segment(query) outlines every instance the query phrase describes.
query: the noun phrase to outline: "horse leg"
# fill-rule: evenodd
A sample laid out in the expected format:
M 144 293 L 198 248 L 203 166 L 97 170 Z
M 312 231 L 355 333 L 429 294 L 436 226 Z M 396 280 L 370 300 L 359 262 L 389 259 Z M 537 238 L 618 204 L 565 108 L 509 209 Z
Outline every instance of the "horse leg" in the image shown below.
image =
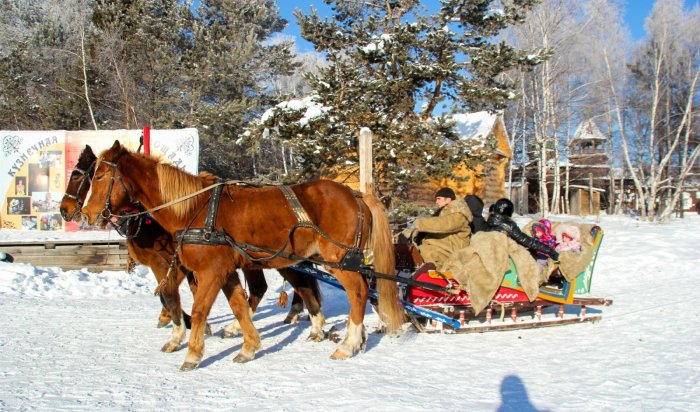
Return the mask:
M 206 320 L 212 306 L 228 275 L 215 271 L 208 270 L 204 271 L 198 271 L 198 278 L 199 282 L 192 309 L 191 318 L 192 325 L 187 353 L 185 360 L 180 369 L 182 371 L 186 371 L 194 369 L 200 364 L 204 353 L 204 335 Z
M 304 301 L 296 288 L 295 289 L 293 295 L 292 303 L 289 311 L 286 317 L 283 322 L 285 324 L 290 324 L 298 322 L 299 316 L 303 311 L 304 307 Z
M 167 258 L 162 260 L 155 249 L 142 247 L 135 239 L 130 239 L 127 243 L 129 254 L 129 258 L 135 262 L 146 265 L 150 267 L 156 279 L 157 284 L 160 284 L 168 270 Z M 168 325 L 172 320 L 171 313 L 162 296 L 160 298 L 162 306 L 158 317 L 157 328 L 162 328 Z
M 160 298 L 163 306 L 167 308 L 169 315 L 173 322 L 173 326 L 169 340 L 162 346 L 161 351 L 171 353 L 180 349 L 180 345 L 185 339 L 187 327 L 184 314 L 181 308 L 179 292 L 178 288 L 180 283 L 175 280 L 167 280 L 161 290 Z
M 234 357 L 233 361 L 239 363 L 244 363 L 253 359 L 257 350 L 261 347 L 260 337 L 252 322 L 251 310 L 247 300 L 245 292 L 235 271 L 228 278 L 223 287 L 224 293 L 228 298 L 229 304 L 235 316 L 240 323 L 243 334 L 243 344 L 239 353 Z
M 325 318 L 321 312 L 320 297 L 320 291 L 317 280 L 309 276 L 299 272 L 291 268 L 286 268 L 280 272 L 285 278 L 293 286 L 295 291 L 291 309 L 284 323 L 292 323 L 303 309 L 305 303 L 311 320 L 312 328 L 307 340 L 318 342 L 322 341 L 325 335 L 323 329 Z
M 340 270 L 338 269 L 329 269 L 342 285 L 346 291 L 350 305 L 350 309 L 345 339 L 332 355 L 331 359 L 347 359 L 360 351 L 364 351 L 366 345 L 367 337 L 366 331 L 363 322 L 367 299 L 369 294 L 369 289 L 366 281 L 359 273 Z
M 248 300 L 249 306 L 254 314 L 265 293 L 268 287 L 263 270 L 259 269 L 243 269 L 242 271 L 247 282 L 250 293 Z
M 166 308 L 162 298 L 161 296 L 161 303 L 163 304 L 158 319 L 157 328 L 162 328 L 166 326 L 171 323 L 171 318 L 168 309 Z
M 196 294 L 197 288 L 197 281 L 196 277 L 193 272 L 181 265 L 180 264 L 178 275 L 178 286 L 182 281 L 181 275 L 184 275 L 187 279 L 189 288 L 193 296 L 197 295 Z M 191 329 L 191 316 L 184 311 L 182 311 L 187 329 Z M 212 332 L 210 324 L 207 321 L 205 329 L 205 335 L 210 336 L 212 335 Z
M 250 292 L 248 300 L 251 312 L 251 317 L 255 312 L 265 293 L 268 287 L 262 270 L 258 269 L 242 269 L 245 278 L 249 288 Z M 238 335 L 241 331 L 241 327 L 238 319 L 234 319 L 231 323 L 225 326 L 223 330 L 223 338 L 229 338 Z M 227 294 L 227 299 L 231 298 Z
M 167 342 L 161 347 L 161 351 L 170 353 L 179 350 L 181 342 L 184 341 L 186 333 L 186 325 L 184 319 L 184 314 L 181 307 L 178 287 L 182 278 L 182 274 L 178 273 L 177 279 L 167 279 L 167 275 L 169 268 L 167 259 L 162 259 L 160 254 L 153 248 L 148 248 L 142 247 L 134 241 L 129 243 L 130 249 L 135 253 L 131 254 L 140 262 L 147 262 L 153 273 L 159 285 L 162 285 L 160 296 L 162 307 L 159 319 L 158 327 L 162 327 L 173 321 L 173 327 L 171 331 L 171 335 Z
M 292 303 L 289 311 L 283 322 L 285 324 L 291 324 L 297 322 L 300 314 L 303 312 L 304 306 L 304 300 L 299 293 L 299 289 L 304 285 L 303 280 L 295 270 L 288 268 L 277 269 L 282 277 L 291 284 L 294 289 Z

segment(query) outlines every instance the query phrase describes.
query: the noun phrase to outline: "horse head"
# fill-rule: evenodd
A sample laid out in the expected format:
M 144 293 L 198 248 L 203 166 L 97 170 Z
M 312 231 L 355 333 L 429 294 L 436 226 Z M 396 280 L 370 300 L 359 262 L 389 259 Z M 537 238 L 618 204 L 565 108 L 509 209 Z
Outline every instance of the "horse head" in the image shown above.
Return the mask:
M 80 155 L 77 163 L 70 175 L 68 184 L 60 205 L 60 213 L 65 221 L 80 220 L 80 212 L 84 201 L 90 189 L 92 175 L 94 171 L 95 163 L 97 158 L 90 146 L 86 145 Z
M 131 152 L 116 140 L 110 149 L 103 151 L 97 159 L 93 178 L 91 184 L 91 192 L 81 211 L 88 224 L 104 228 L 112 217 L 125 208 L 133 203 L 122 173 L 123 168 L 120 168 L 120 160 L 129 156 Z

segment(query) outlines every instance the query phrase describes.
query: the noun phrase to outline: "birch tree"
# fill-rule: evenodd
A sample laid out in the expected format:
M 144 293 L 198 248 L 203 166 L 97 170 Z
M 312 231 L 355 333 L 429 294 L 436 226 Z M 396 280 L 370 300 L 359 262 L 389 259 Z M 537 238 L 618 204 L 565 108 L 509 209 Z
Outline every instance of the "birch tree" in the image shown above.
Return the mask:
M 640 92 L 646 91 L 651 84 L 651 97 L 648 109 L 649 134 L 646 138 L 645 148 L 649 162 L 647 197 L 659 207 L 649 207 L 649 220 L 665 220 L 670 216 L 681 195 L 683 183 L 690 169 L 696 165 L 698 154 L 698 127 L 692 120 L 697 114 L 696 104 L 698 103 L 697 87 L 700 71 L 700 4 L 687 11 L 681 0 L 658 0 L 645 25 L 651 40 L 640 49 L 634 69 Z
M 620 135 L 626 135 L 628 126 L 621 115 L 618 123 L 616 117 L 618 107 L 620 114 L 625 115 L 628 102 L 625 98 L 630 79 L 627 66 L 633 46 L 629 32 L 623 18 L 623 11 L 619 1 L 613 0 L 591 0 L 584 5 L 584 12 L 589 22 L 586 32 L 588 47 L 581 48 L 580 64 L 587 68 L 586 78 L 590 88 L 590 93 L 583 109 L 587 117 L 595 119 L 598 124 L 602 124 L 608 139 L 608 154 L 610 171 L 608 192 L 610 196 L 609 213 L 615 213 L 622 210 L 623 195 L 616 197 L 616 193 L 624 193 L 624 179 L 620 179 L 621 187 L 614 187 L 616 166 L 625 164 L 619 147 Z
M 551 55 L 531 72 L 525 73 L 520 76 L 521 91 L 520 104 L 511 106 L 510 116 L 521 118 L 520 126 L 523 130 L 519 133 L 514 130 L 510 133 L 523 136 L 521 150 L 527 151 L 527 157 L 520 160 L 524 162 L 535 162 L 539 185 L 538 202 L 540 210 L 545 216 L 551 212 L 560 214 L 563 210 L 560 191 L 561 183 L 559 174 L 561 151 L 566 149 L 565 145 L 571 122 L 580 119 L 580 112 L 572 109 L 588 91 L 581 83 L 583 68 L 575 63 L 584 46 L 581 40 L 590 22 L 581 18 L 582 10 L 580 4 L 561 0 L 546 0 L 526 16 L 524 23 L 513 28 L 508 37 L 517 47 L 550 51 Z M 553 191 L 549 194 L 548 183 L 552 184 Z
M 611 55 L 604 50 L 604 58 L 608 72 L 607 76 L 620 135 L 625 164 L 634 183 L 640 203 L 640 213 L 651 221 L 667 219 L 681 195 L 683 182 L 698 158 L 697 126 L 692 121 L 696 114 L 700 35 L 697 23 L 700 16 L 699 6 L 686 11 L 681 0 L 659 0 L 645 23 L 649 38 L 637 51 L 635 59 L 631 66 L 634 91 L 632 98 L 636 103 L 631 109 L 630 115 L 638 126 L 631 131 L 626 127 L 624 102 L 621 90 L 616 86 Z M 671 195 L 665 200 L 662 196 L 665 192 Z

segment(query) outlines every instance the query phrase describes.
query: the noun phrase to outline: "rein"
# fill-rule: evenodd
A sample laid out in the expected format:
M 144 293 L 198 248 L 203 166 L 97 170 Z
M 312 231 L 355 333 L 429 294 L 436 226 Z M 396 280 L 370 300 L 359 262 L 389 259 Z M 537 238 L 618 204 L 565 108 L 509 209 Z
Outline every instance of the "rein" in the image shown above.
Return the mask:
M 103 218 L 108 219 L 113 217 L 122 218 L 133 218 L 149 214 L 153 215 L 154 212 L 187 200 L 194 197 L 223 185 L 238 184 L 247 184 L 241 181 L 235 180 L 220 181 L 197 191 L 152 208 L 144 210 L 140 212 L 122 215 L 113 214 L 110 208 L 110 202 L 111 194 L 114 184 L 115 176 L 119 181 L 125 194 L 128 196 L 132 204 L 140 204 L 134 200 L 123 181 L 117 164 L 106 160 L 101 161 L 114 169 L 108 189 L 104 207 L 100 214 Z
M 220 196 L 224 186 L 235 184 L 240 185 L 249 185 L 248 183 L 236 180 L 219 180 L 212 184 L 193 193 L 152 208 L 140 212 L 122 215 L 112 214 L 110 201 L 115 179 L 119 181 L 123 191 L 129 198 L 132 204 L 139 208 L 144 208 L 134 201 L 119 172 L 118 164 L 105 160 L 101 161 L 112 167 L 113 171 L 109 185 L 104 208 L 100 213 L 103 218 L 108 219 L 114 217 L 128 221 L 157 211 L 194 197 L 211 190 L 212 194 L 209 199 L 204 228 L 190 228 L 192 222 L 183 230 L 176 232 L 177 246 L 165 277 L 159 283 L 154 292 L 158 296 L 164 284 L 169 281 L 177 261 L 177 256 L 182 244 L 223 245 L 230 246 L 245 259 L 254 262 L 264 262 L 279 258 L 297 261 L 306 261 L 311 263 L 359 273 L 364 276 L 386 279 L 439 291 L 456 293 L 456 291 L 435 285 L 410 279 L 406 279 L 392 274 L 387 274 L 374 271 L 363 251 L 359 247 L 364 217 L 360 197 L 355 196 L 358 207 L 358 222 L 353 246 L 348 246 L 335 240 L 319 227 L 311 221 L 289 186 L 281 186 L 280 189 L 297 219 L 297 223 L 291 227 L 283 244 L 276 250 L 234 241 L 224 230 L 216 230 L 215 224 Z M 285 252 L 294 233 L 299 227 L 311 229 L 346 252 L 340 262 L 330 262 Z M 270 256 L 258 258 L 251 256 L 249 252 L 265 253 Z M 140 230 L 140 223 L 136 230 Z

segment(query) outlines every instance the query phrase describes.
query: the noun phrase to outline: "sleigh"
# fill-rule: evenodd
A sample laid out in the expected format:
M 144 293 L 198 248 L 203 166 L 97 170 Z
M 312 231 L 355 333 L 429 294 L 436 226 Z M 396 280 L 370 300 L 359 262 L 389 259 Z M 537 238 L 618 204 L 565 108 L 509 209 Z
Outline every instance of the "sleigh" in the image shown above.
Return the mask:
M 593 251 L 591 259 L 583 271 L 570 281 L 554 273 L 545 284 L 541 285 L 536 298 L 531 302 L 519 281 L 516 267 L 511 260 L 510 268 L 504 275 L 500 286 L 492 297 L 487 307 L 478 313 L 474 313 L 468 293 L 462 290 L 455 294 L 459 286 L 456 280 L 448 273 L 431 270 L 414 272 L 421 260 L 415 249 L 408 245 L 395 245 L 396 257 L 402 304 L 408 318 L 418 331 L 429 333 L 461 333 L 548 327 L 586 322 L 596 322 L 602 319 L 602 312 L 598 307 L 612 305 L 612 300 L 594 297 L 590 293 L 594 266 L 604 234 L 602 229 L 595 227 L 590 234 L 593 238 Z M 340 283 L 330 274 L 314 265 L 300 264 L 292 269 L 314 277 L 327 284 L 342 289 Z M 371 288 L 370 299 L 376 299 L 376 292 Z

